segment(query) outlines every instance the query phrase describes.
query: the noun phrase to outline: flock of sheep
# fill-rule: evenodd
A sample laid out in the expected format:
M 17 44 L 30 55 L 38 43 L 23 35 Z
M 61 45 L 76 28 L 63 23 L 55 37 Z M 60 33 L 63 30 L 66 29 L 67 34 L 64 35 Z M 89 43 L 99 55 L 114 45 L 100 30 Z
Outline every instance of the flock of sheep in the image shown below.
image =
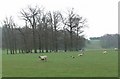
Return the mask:
M 39 56 L 39 59 L 43 61 L 47 61 L 47 56 L 45 55 L 41 55 L 43 56 Z M 83 56 L 84 54 L 84 50 L 81 50 L 81 53 L 78 54 L 78 56 Z M 108 53 L 106 49 L 101 53 L 106 54 Z M 116 51 L 119 49 L 115 48 L 113 49 Z M 71 56 L 69 57 L 75 58 L 75 56 Z

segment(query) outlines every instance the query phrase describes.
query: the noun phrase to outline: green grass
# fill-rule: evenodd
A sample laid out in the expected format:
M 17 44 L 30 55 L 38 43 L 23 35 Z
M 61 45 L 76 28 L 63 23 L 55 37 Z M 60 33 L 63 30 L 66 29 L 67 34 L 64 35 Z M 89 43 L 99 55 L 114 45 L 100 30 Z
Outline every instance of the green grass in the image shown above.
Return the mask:
M 38 56 L 43 54 L 23 54 L 7 55 L 4 51 L 3 58 L 3 62 L 2 66 L 3 64 L 2 69 L 3 69 L 2 76 L 5 77 L 117 77 L 118 75 L 118 53 L 114 51 L 110 50 L 108 54 L 102 54 L 100 50 L 96 50 L 92 51 L 86 51 L 84 56 L 78 57 L 77 56 L 78 52 L 58 53 L 42 53 L 48 56 L 48 60 L 47 62 L 43 62 L 38 59 Z M 71 55 L 76 57 L 74 59 L 70 57 Z

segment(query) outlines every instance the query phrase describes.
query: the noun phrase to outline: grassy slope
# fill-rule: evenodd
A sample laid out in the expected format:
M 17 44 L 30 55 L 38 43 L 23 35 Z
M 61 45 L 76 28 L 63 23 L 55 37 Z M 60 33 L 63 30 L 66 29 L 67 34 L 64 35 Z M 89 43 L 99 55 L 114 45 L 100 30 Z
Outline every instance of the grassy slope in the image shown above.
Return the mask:
M 78 57 L 77 56 L 78 53 L 70 52 L 72 53 L 45 53 L 48 57 L 48 62 L 43 62 L 38 60 L 38 56 L 41 54 L 28 54 L 22 55 L 24 54 L 9 55 L 3 54 L 3 76 L 6 77 L 24 77 L 28 76 L 29 77 L 43 77 L 41 76 L 49 77 L 53 76 L 54 77 L 67 77 L 65 76 L 72 77 L 90 77 L 111 76 L 117 76 L 118 72 L 117 74 L 118 67 L 117 62 L 117 53 L 116 53 L 113 51 L 111 51 L 107 54 L 102 54 L 101 51 L 87 51 L 85 55 L 80 57 Z M 70 56 L 72 55 L 77 57 L 74 60 Z

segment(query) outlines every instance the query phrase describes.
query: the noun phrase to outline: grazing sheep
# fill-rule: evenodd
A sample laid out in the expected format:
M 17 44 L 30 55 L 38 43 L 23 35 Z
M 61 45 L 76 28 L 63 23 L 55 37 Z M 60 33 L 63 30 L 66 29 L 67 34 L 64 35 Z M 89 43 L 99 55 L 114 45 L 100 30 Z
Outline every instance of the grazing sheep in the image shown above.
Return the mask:
M 115 51 L 119 50 L 117 49 L 119 48 L 114 48 Z
M 43 61 L 47 61 L 47 56 L 45 55 L 41 56 L 38 57 Z
M 79 54 L 77 55 L 79 56 L 83 56 L 83 53 Z
M 103 51 L 103 54 L 107 54 L 107 51 Z

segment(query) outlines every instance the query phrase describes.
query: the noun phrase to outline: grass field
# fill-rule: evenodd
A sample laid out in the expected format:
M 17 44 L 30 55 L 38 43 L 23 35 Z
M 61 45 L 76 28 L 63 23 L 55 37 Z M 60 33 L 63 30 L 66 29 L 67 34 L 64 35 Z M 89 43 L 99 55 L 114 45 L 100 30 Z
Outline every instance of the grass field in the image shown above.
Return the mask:
M 110 50 L 109 49 L 108 54 L 103 54 L 102 51 L 98 50 L 93 50 L 95 51 L 90 50 L 92 51 L 86 51 L 84 56 L 77 57 L 78 53 L 79 52 L 73 52 L 63 53 L 65 52 L 57 53 L 51 53 L 33 54 L 23 54 L 7 55 L 4 51 L 3 57 L 2 70 L 3 68 L 2 76 L 5 77 L 117 77 L 118 75 L 118 53 L 112 50 Z M 48 56 L 48 61 L 46 62 L 40 61 L 38 58 L 39 55 L 41 55 L 43 54 Z M 76 57 L 74 59 L 70 57 L 71 55 Z

